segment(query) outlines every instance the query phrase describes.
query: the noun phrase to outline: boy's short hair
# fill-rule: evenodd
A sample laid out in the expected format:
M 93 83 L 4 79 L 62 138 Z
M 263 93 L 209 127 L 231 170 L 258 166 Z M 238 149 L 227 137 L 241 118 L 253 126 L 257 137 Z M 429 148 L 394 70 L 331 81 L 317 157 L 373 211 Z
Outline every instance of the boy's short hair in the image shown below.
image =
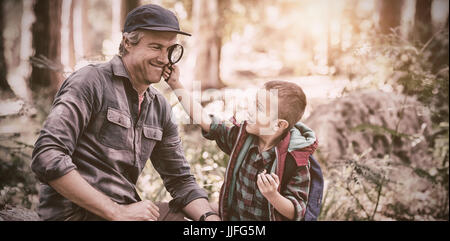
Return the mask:
M 302 117 L 304 113 L 307 104 L 306 97 L 301 87 L 294 83 L 289 82 L 285 81 L 269 81 L 264 84 L 265 89 L 268 91 L 275 88 L 278 92 L 278 118 L 288 121 L 289 125 L 288 130 L 290 130 Z

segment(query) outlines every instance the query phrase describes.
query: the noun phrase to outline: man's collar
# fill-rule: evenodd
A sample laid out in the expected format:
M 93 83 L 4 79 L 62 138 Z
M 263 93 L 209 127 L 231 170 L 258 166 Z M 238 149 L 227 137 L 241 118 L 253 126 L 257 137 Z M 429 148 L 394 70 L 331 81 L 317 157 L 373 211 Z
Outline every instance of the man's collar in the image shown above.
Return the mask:
M 126 70 L 125 66 L 121 57 L 117 55 L 116 55 L 111 59 L 110 63 L 111 63 L 113 75 L 126 78 L 130 83 L 131 85 L 130 77 L 127 70 Z M 150 85 L 147 89 L 145 93 L 145 97 L 147 100 L 148 101 L 153 100 L 153 99 L 155 95 L 155 91 Z
M 112 67 L 112 71 L 114 75 L 127 78 L 129 81 L 130 79 L 130 78 L 126 69 L 123 62 L 121 57 L 117 55 L 116 55 L 110 60 Z

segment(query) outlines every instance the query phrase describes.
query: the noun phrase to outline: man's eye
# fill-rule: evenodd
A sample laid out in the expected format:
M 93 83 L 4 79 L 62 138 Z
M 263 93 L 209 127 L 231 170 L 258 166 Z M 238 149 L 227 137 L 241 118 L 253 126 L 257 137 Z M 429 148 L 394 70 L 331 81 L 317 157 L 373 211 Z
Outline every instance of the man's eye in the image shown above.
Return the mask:
M 160 50 L 162 48 L 159 46 L 151 46 L 149 47 L 156 50 Z

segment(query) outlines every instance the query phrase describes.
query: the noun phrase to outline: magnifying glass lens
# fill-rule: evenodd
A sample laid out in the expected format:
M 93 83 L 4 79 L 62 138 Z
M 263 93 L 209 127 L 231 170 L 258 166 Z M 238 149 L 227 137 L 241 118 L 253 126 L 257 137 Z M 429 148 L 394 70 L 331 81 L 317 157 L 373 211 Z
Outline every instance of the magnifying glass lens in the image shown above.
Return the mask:
M 169 60 L 171 64 L 175 64 L 175 63 L 179 62 L 183 54 L 183 47 L 181 45 L 177 44 L 175 45 L 173 45 L 171 51 L 170 50 Z

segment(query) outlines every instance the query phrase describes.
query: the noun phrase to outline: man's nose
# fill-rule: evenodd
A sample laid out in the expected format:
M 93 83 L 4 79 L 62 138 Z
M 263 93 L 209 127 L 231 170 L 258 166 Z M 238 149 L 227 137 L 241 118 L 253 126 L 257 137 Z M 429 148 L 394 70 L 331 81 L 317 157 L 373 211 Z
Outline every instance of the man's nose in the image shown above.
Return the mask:
M 168 54 L 168 53 L 167 49 L 163 49 L 160 53 L 157 58 L 158 64 L 165 65 L 169 63 Z

